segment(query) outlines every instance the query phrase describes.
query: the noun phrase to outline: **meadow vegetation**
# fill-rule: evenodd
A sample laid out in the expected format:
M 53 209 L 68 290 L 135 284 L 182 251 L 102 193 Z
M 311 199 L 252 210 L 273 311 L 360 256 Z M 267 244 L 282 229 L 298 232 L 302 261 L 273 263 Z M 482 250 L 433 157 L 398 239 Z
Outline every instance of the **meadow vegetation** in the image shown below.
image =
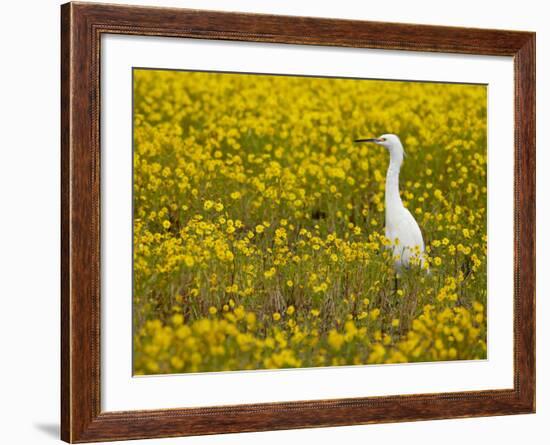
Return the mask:
M 487 238 L 486 233 L 486 90 L 485 86 L 146 70 L 134 70 L 134 372 L 148 374 L 473 359 L 486 359 Z M 352 143 L 356 137 L 371 137 L 386 133 L 399 134 L 407 152 L 400 179 L 402 199 L 421 227 L 426 245 L 426 271 L 417 266 L 401 272 L 397 287 L 389 243 L 384 236 L 384 186 L 389 154 L 380 146 Z

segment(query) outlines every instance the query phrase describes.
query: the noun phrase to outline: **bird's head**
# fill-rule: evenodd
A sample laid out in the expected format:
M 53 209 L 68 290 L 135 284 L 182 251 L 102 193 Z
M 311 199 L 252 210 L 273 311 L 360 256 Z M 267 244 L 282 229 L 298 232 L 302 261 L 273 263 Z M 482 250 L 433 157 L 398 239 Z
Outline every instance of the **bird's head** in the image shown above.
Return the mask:
M 355 142 L 368 142 L 383 146 L 388 150 L 391 156 L 401 161 L 404 157 L 405 153 L 404 149 L 399 137 L 394 134 L 384 134 L 377 138 L 366 138 L 356 139 Z

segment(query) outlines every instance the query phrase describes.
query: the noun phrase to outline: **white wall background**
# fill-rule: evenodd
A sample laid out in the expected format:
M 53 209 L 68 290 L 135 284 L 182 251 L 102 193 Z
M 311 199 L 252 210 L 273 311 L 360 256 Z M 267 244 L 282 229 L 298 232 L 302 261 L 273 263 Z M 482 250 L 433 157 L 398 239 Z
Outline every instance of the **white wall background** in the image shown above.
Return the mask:
M 12 444 L 26 443 L 39 444 L 57 441 L 59 408 L 59 6 L 59 0 L 28 0 L 24 2 L 7 2 L 2 6 L 0 86 L 0 280 L 0 442 Z M 550 420 L 550 363 L 547 344 L 550 339 L 550 324 L 543 323 L 544 314 L 549 313 L 550 305 L 545 297 L 550 292 L 550 285 L 543 274 L 549 258 L 550 236 L 542 227 L 550 212 L 545 193 L 550 186 L 550 177 L 544 175 L 543 168 L 549 159 L 550 130 L 544 124 L 550 117 L 550 36 L 545 2 L 535 0 L 511 1 L 506 0 L 449 2 L 422 0 L 388 0 L 383 2 L 286 0 L 163 0 L 117 0 L 126 3 L 296 15 L 302 15 L 430 24 L 529 30 L 537 32 L 538 124 L 538 305 L 537 415 L 531 415 L 302 430 L 147 441 L 151 443 L 199 444 L 312 443 L 352 442 L 430 444 L 498 443 L 502 445 L 523 442 L 534 444 L 548 443 L 546 437 Z

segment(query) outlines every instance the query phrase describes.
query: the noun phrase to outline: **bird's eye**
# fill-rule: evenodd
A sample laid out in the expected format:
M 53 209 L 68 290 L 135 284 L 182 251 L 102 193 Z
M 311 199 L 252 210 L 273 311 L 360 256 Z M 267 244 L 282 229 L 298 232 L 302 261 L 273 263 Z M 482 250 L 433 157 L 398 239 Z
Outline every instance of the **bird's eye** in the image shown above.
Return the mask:
M 380 138 L 380 141 L 385 142 L 386 140 L 386 138 Z

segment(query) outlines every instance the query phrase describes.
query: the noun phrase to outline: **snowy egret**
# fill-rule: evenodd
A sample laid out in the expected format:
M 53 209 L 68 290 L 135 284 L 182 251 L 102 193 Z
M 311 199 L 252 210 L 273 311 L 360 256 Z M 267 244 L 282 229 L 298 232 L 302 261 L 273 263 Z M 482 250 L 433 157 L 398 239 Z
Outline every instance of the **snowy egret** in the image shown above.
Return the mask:
M 421 266 L 424 266 L 424 243 L 420 227 L 408 209 L 404 206 L 400 196 L 399 187 L 399 175 L 405 152 L 398 136 L 393 134 L 385 134 L 377 138 L 358 139 L 354 142 L 371 142 L 385 147 L 389 151 L 390 159 L 386 177 L 385 194 L 385 235 L 391 242 L 395 264 L 397 270 L 410 265 L 412 259 L 416 258 Z

